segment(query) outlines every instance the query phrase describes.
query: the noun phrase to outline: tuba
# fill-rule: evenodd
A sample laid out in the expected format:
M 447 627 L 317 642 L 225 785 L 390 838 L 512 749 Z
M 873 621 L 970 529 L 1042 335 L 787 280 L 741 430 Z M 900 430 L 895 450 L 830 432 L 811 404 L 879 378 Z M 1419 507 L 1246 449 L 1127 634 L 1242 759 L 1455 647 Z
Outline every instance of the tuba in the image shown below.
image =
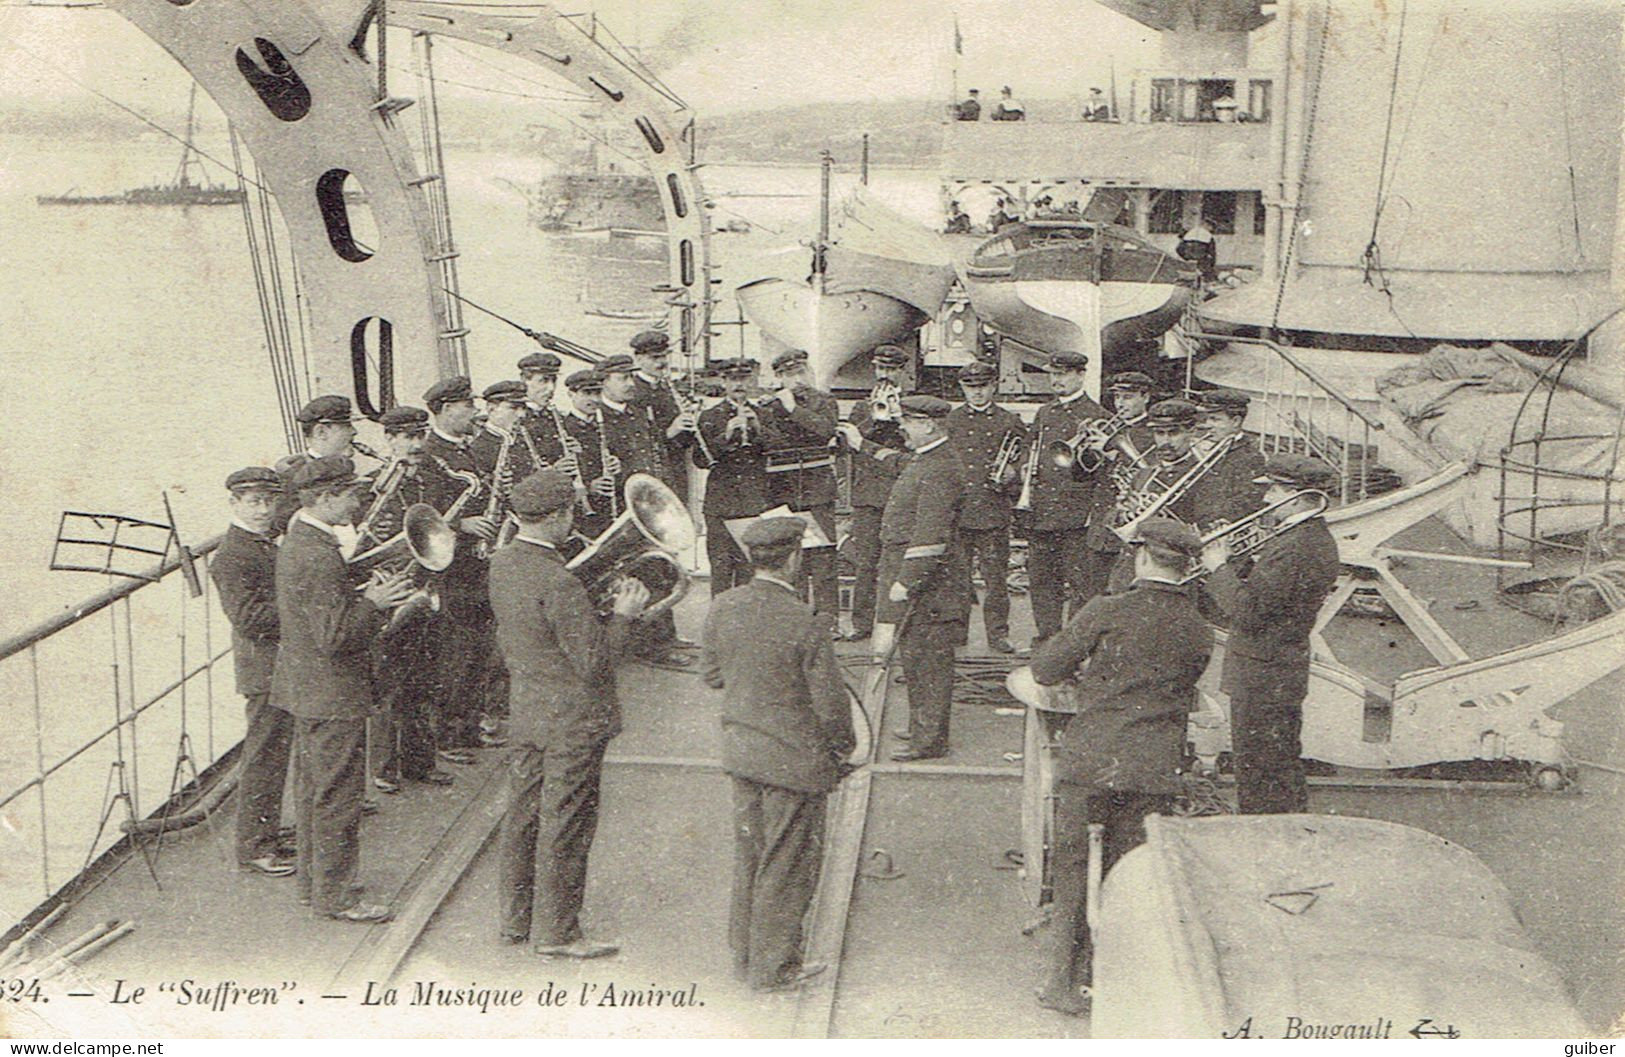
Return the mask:
M 608 610 L 616 584 L 625 577 L 636 578 L 648 586 L 655 601 L 646 608 L 640 619 L 647 620 L 675 606 L 686 594 L 690 585 L 688 573 L 673 554 L 695 543 L 693 523 L 687 509 L 672 490 L 653 476 L 634 472 L 624 485 L 625 509 L 609 527 L 566 565 L 586 586 L 601 613 Z
M 430 572 L 441 572 L 451 564 L 456 552 L 456 533 L 433 507 L 424 503 L 417 503 L 407 508 L 403 517 L 402 528 L 396 535 L 374 547 L 359 552 L 347 559 L 347 563 L 362 579 L 374 572 L 394 573 L 410 568 L 414 563 Z M 437 592 L 432 587 L 421 587 L 395 608 L 384 631 L 387 635 L 419 614 L 438 611 L 440 604 Z

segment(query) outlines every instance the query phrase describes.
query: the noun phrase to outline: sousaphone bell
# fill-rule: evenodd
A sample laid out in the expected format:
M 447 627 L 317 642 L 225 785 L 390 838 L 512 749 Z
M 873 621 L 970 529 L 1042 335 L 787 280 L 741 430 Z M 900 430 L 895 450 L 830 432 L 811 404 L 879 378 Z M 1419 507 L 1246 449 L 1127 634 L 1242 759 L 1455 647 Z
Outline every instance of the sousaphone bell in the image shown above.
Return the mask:
M 416 503 L 407 508 L 402 519 L 402 529 L 388 540 L 349 558 L 346 563 L 363 579 L 376 571 L 391 573 L 407 570 L 415 563 L 429 572 L 441 572 L 451 564 L 456 552 L 456 533 L 433 507 L 425 503 Z M 441 605 L 438 594 L 432 585 L 419 588 L 394 609 L 385 630 L 386 635 L 418 615 L 438 611 Z
M 610 610 L 616 585 L 627 576 L 641 581 L 649 589 L 652 600 L 639 619 L 648 620 L 675 606 L 686 594 L 691 583 L 687 572 L 673 555 L 692 546 L 696 538 L 692 520 L 684 504 L 670 488 L 649 474 L 633 473 L 624 484 L 624 512 L 600 535 L 565 566 L 583 581 L 601 613 Z

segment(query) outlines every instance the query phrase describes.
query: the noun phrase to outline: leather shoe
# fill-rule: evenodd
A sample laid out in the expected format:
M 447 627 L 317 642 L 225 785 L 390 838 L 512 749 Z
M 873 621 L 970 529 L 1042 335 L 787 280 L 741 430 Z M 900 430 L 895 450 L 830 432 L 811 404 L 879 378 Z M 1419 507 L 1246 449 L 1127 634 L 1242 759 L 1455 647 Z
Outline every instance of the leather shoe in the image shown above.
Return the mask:
M 451 786 L 455 779 L 451 773 L 436 768 L 421 776 L 418 780 L 424 783 L 439 786 Z
M 900 762 L 911 762 L 942 758 L 948 754 L 944 751 L 927 751 L 911 747 L 897 750 L 890 754 L 891 761 Z
M 387 905 L 358 902 L 350 907 L 327 916 L 337 920 L 362 923 L 377 923 L 389 921 L 393 916 L 392 910 Z
M 347 887 L 347 893 L 352 897 L 358 898 L 365 890 L 365 885 L 359 882 L 351 882 Z M 311 896 L 308 893 L 299 895 L 298 902 L 303 906 L 310 906 L 312 902 Z
M 446 762 L 458 765 L 474 765 L 478 760 L 470 749 L 455 748 L 437 751 L 437 757 Z
M 618 944 L 581 939 L 568 944 L 552 945 L 539 945 L 534 948 L 536 954 L 548 957 L 564 957 L 584 960 L 616 955 L 620 949 Z
M 810 980 L 820 975 L 826 970 L 827 966 L 822 963 L 812 963 L 803 965 L 794 973 L 772 984 L 756 988 L 756 990 L 763 992 L 779 992 L 797 989 Z
M 664 665 L 687 668 L 693 664 L 693 658 L 690 654 L 673 649 L 655 657 L 656 662 Z
M 892 731 L 893 736 L 899 740 L 907 741 L 912 739 L 912 731 L 906 728 L 897 728 Z
M 865 641 L 872 637 L 872 630 L 865 630 L 856 629 L 840 637 L 842 641 L 850 642 L 856 642 Z
M 399 793 L 401 787 L 399 783 L 393 780 L 380 776 L 373 779 L 373 785 L 378 791 L 387 795 L 391 795 Z
M 278 855 L 269 855 L 250 860 L 241 861 L 239 866 L 246 871 L 256 872 L 272 877 L 284 877 L 292 875 L 296 872 L 296 863 Z
M 1005 637 L 998 637 L 990 641 L 989 646 L 995 652 L 1002 654 L 1012 654 L 1016 652 L 1014 645 Z

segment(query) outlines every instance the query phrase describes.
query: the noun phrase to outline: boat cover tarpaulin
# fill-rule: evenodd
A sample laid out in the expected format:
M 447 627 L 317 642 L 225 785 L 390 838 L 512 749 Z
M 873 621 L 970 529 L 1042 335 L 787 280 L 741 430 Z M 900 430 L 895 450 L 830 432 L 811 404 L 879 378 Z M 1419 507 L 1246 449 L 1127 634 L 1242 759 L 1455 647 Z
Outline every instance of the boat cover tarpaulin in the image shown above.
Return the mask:
M 834 294 L 864 290 L 881 293 L 911 305 L 931 317 L 938 311 L 955 277 L 949 246 L 939 234 L 881 204 L 866 188 L 859 186 L 839 205 L 832 229 L 832 245 L 827 253 L 826 290 Z
M 1420 829 L 1376 820 L 1313 815 L 1147 819 L 1147 843 L 1124 856 L 1104 881 L 1094 969 L 1094 1037 L 1276 1037 L 1369 1037 L 1405 1038 L 1413 1028 L 1456 1031 L 1463 1038 L 1583 1037 L 1587 1032 L 1557 972 L 1525 935 L 1503 884 L 1468 850 Z

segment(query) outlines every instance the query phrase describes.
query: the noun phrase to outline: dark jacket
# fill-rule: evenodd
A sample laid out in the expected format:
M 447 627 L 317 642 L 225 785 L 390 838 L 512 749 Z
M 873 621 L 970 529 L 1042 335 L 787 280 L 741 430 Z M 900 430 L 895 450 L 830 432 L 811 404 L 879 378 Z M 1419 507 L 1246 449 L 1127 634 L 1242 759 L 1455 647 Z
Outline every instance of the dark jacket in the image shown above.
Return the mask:
M 662 444 L 656 439 L 646 408 L 629 401 L 624 411 L 618 411 L 605 402 L 602 406 L 603 438 L 610 452 L 622 461 L 622 475 L 617 479 L 621 486 L 632 473 L 649 474 L 664 480 L 667 474 Z
M 908 457 L 882 517 L 877 619 L 885 623 L 899 623 L 908 603 L 894 603 L 887 598 L 892 584 L 901 581 L 913 602 L 913 619 L 922 622 L 962 622 L 967 620 L 973 601 L 967 556 L 958 529 L 965 488 L 965 469 L 950 443 L 944 441 L 928 451 Z
M 839 780 L 837 765 L 855 746 L 851 709 L 825 623 L 791 591 L 777 583 L 756 579 L 713 598 L 702 638 L 702 673 L 708 685 L 724 690 L 722 762 L 728 774 L 803 793 L 827 793 Z
M 1176 518 L 1201 532 L 1227 519 L 1225 515 L 1233 502 L 1224 489 L 1209 482 L 1216 467 L 1199 478 L 1177 499 L 1163 507 L 1160 515 Z M 1198 459 L 1194 452 L 1188 452 L 1179 459 L 1171 462 L 1162 462 L 1160 453 L 1151 455 L 1148 462 L 1135 476 L 1132 492 L 1137 493 L 1161 494 L 1181 480 L 1196 466 Z
M 1122 478 L 1132 481 L 1154 455 L 1154 437 L 1143 423 L 1128 427 L 1127 438 L 1138 458 L 1132 458 L 1118 446 L 1112 446 L 1116 453 L 1101 471 L 1092 497 L 1090 519 L 1086 537 L 1088 546 L 1095 551 L 1107 554 L 1116 554 L 1121 550 L 1122 542 L 1112 529 L 1117 523 L 1119 506 L 1125 497 L 1119 493 L 1117 481 Z
M 495 615 L 497 640 L 511 677 L 509 727 L 516 743 L 538 749 L 579 747 L 605 741 L 621 731 L 621 719 L 616 692 L 615 665 L 626 645 L 630 623 L 618 617 L 601 623 L 586 589 L 555 550 L 519 538 L 493 555 L 490 564 L 490 602 Z
M 1206 668 L 1212 649 L 1212 633 L 1186 587 L 1138 580 L 1125 594 L 1095 596 L 1067 625 L 1034 653 L 1031 666 L 1036 682 L 1049 687 L 1076 678 L 1080 713 L 1067 725 L 1057 756 L 1058 779 L 1107 789 L 1162 793 L 1176 792 L 1185 743 L 1186 716 L 1197 707 L 1197 682 Z
M 976 411 L 967 403 L 954 408 L 945 418 L 950 445 L 960 457 L 967 474 L 960 528 L 969 532 L 1006 528 L 1011 524 L 1013 494 L 1020 486 L 1019 481 L 1007 488 L 997 488 L 990 484 L 988 475 L 1003 439 L 1009 431 L 1014 431 L 1021 442 L 1013 466 L 1019 474 L 1024 464 L 1026 427 L 1015 413 L 991 403 L 985 411 Z
M 469 488 L 468 482 L 451 474 L 449 470 L 480 474 L 480 465 L 470 444 L 455 445 L 432 431 L 424 440 L 423 455 L 416 472 L 422 479 L 424 500 L 444 516 Z M 484 607 L 486 563 L 475 555 L 477 537 L 458 531 L 453 563 L 438 576 L 443 602 L 456 607 Z M 466 501 L 456 515 L 456 520 L 483 514 L 489 481 L 485 481 Z
M 296 517 L 292 520 L 276 560 L 276 590 L 281 639 L 272 681 L 270 702 L 296 716 L 317 719 L 362 719 L 373 712 L 369 649 L 387 621 L 388 613 L 375 607 L 358 593 L 336 538 Z
M 901 468 L 902 460 L 896 456 L 906 451 L 906 444 L 900 425 L 893 421 L 875 421 L 869 401 L 859 400 L 848 417 L 865 441 L 863 450 L 852 454 L 851 507 L 868 507 L 883 510 Z M 876 449 L 888 449 L 895 453 L 883 459 L 876 457 Z
M 1244 437 L 1232 446 L 1213 468 L 1192 490 L 1194 508 L 1199 512 L 1199 529 L 1206 530 L 1218 524 L 1234 522 L 1262 507 L 1263 486 L 1252 483 L 1263 471 L 1265 459 L 1251 439 Z
M 1259 549 L 1249 571 L 1247 562 L 1227 563 L 1208 578 L 1207 588 L 1229 619 L 1230 634 L 1227 643 L 1222 685 L 1229 685 L 1241 667 L 1280 669 L 1282 698 L 1300 700 L 1307 685 L 1311 633 L 1322 605 L 1333 588 L 1341 570 L 1336 543 L 1323 518 L 1314 517 L 1292 527 Z
M 817 389 L 798 387 L 795 411 L 787 413 L 776 399 L 758 409 L 769 458 L 769 505 L 786 504 L 794 510 L 805 510 L 834 503 L 838 495 L 830 443 L 837 435 L 839 408 L 834 396 Z M 777 469 L 798 464 L 806 464 L 806 468 Z
M 1058 468 L 1047 458 L 1040 454 L 1031 495 L 1030 528 L 1035 531 L 1058 531 L 1084 528 L 1088 523 L 1094 492 L 1097 486 L 1110 487 L 1101 480 L 1103 473 L 1098 472 L 1081 481 L 1074 479 L 1071 470 Z M 1053 401 L 1040 408 L 1028 433 L 1027 442 L 1042 451 L 1049 444 L 1071 440 L 1085 419 L 1109 417 L 1106 411 L 1085 393 L 1068 402 Z
M 765 471 L 765 456 L 760 429 L 743 438 L 739 431 L 728 432 L 727 425 L 736 412 L 733 406 L 725 402 L 703 410 L 698 419 L 698 427 L 705 440 L 705 447 L 716 461 L 709 467 L 704 490 L 703 511 L 709 517 L 733 518 L 757 515 L 768 508 L 768 483 Z M 689 449 L 697 465 L 703 461 L 699 444 Z
M 668 439 L 666 431 L 681 411 L 668 383 L 656 385 L 640 374 L 633 374 L 635 390 L 629 402 L 630 406 L 640 408 L 649 424 L 650 433 L 661 452 L 661 471 L 655 475 L 686 500 L 685 487 L 687 479 L 688 449 L 693 442 L 693 434 L 684 432 Z
M 279 625 L 275 584 L 277 547 L 269 537 L 253 534 L 233 523 L 209 562 L 210 575 L 219 593 L 222 608 L 231 624 L 237 693 L 245 697 L 267 693 L 270 689 L 278 649 Z
M 565 449 L 560 440 L 560 425 L 566 416 L 550 406 L 540 409 L 529 406 L 515 427 L 515 436 L 509 457 L 513 470 L 513 480 L 517 482 L 562 458 Z

